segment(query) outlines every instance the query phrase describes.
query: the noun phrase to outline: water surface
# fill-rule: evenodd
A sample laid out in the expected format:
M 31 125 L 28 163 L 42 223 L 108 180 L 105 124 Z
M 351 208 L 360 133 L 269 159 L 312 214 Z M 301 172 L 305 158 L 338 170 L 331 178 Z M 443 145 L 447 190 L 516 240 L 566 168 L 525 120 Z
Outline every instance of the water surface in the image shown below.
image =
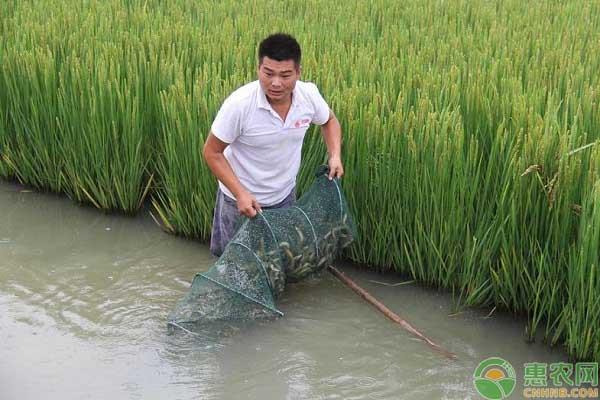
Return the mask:
M 511 362 L 522 379 L 524 362 L 566 361 L 566 354 L 539 344 L 527 344 L 523 339 L 524 321 L 497 312 L 487 319 L 488 310 L 472 310 L 453 315 L 450 295 L 409 285 L 386 286 L 402 280 L 395 275 L 381 275 L 341 263 L 338 267 L 396 312 L 460 358 L 455 361 L 447 360 L 382 316 L 328 273 L 289 287 L 277 306 L 286 314 L 282 319 L 233 327 L 202 338 L 180 332 L 168 333 L 166 322 L 169 311 L 186 292 L 195 273 L 209 269 L 213 261 L 205 244 L 165 234 L 147 214 L 134 218 L 104 214 L 91 208 L 79 206 L 62 196 L 34 193 L 12 183 L 0 183 L 0 334 L 0 400 L 57 399 L 480 399 L 472 385 L 472 374 L 478 363 L 489 356 L 500 356 Z M 511 398 L 522 398 L 522 381 Z

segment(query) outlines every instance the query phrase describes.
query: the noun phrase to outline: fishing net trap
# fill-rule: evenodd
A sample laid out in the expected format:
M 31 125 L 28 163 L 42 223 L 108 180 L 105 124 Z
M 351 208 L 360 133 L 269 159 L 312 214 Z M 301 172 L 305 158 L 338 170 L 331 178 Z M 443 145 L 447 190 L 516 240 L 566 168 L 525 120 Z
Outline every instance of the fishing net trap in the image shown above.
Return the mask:
M 195 325 L 215 321 L 248 320 L 276 317 L 284 314 L 276 308 L 275 300 L 285 291 L 286 283 L 299 281 L 329 266 L 343 249 L 349 245 L 357 234 L 338 180 L 327 178 L 327 166 L 320 166 L 315 175 L 314 182 L 305 194 L 292 207 L 264 210 L 253 218 L 245 220 L 214 265 L 207 271 L 196 274 L 187 295 L 179 301 L 169 315 L 169 324 L 187 330 Z

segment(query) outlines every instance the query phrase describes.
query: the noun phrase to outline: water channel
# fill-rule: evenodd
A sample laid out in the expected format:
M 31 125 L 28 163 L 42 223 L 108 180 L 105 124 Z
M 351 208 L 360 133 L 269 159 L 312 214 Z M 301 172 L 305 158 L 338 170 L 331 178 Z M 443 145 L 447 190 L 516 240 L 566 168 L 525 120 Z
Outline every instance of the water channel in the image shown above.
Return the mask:
M 402 279 L 392 274 L 382 275 L 344 263 L 336 265 L 358 283 L 445 348 L 457 354 L 458 360 L 448 361 L 390 321 L 327 272 L 289 287 L 277 305 L 286 315 L 275 321 L 249 324 L 208 340 L 167 330 L 166 319 L 171 308 L 187 291 L 195 273 L 209 269 L 213 261 L 205 244 L 164 233 L 146 213 L 134 218 L 104 214 L 89 207 L 79 206 L 63 196 L 36 193 L 16 184 L 0 182 L 0 400 L 56 399 L 402 399 L 480 399 L 472 384 L 473 369 L 485 358 L 498 355 L 511 363 L 522 379 L 524 363 L 566 361 L 566 353 L 539 343 L 527 344 L 523 336 L 525 321 L 499 312 L 488 317 L 489 310 L 468 310 L 452 316 L 452 296 L 412 284 L 394 285 Z M 519 380 L 513 398 L 522 398 L 523 382 Z

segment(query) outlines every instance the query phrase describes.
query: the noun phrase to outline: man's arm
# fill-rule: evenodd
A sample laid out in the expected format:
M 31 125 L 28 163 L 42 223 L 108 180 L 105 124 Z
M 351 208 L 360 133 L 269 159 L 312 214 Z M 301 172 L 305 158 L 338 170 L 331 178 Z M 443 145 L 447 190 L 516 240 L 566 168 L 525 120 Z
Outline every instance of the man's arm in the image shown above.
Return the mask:
M 204 145 L 203 150 L 203 155 L 210 169 L 216 178 L 226 186 L 236 198 L 238 209 L 240 213 L 249 217 L 254 217 L 256 213 L 261 211 L 260 205 L 257 201 L 243 186 L 233 171 L 229 163 L 223 153 L 228 144 L 219 139 L 210 132 Z
M 329 119 L 325 124 L 321 125 L 321 129 L 328 152 L 329 159 L 328 163 L 330 171 L 329 174 L 329 180 L 335 177 L 339 178 L 343 176 L 344 171 L 341 159 L 341 127 L 339 122 L 332 110 L 330 110 Z

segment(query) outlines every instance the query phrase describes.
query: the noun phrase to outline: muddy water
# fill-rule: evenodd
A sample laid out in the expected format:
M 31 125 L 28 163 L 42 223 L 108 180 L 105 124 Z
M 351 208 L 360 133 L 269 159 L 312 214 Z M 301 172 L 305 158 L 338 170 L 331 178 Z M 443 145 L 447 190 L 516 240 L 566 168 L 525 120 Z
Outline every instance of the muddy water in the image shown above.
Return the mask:
M 456 362 L 445 359 L 383 317 L 328 273 L 290 287 L 278 304 L 286 316 L 273 322 L 262 322 L 227 331 L 215 339 L 198 338 L 182 333 L 169 334 L 165 324 L 168 312 L 186 291 L 195 273 L 208 269 L 213 261 L 205 245 L 163 233 L 147 215 L 134 218 L 104 215 L 90 208 L 77 206 L 63 197 L 29 192 L 14 184 L 0 182 L 0 400 L 51 399 L 481 399 L 472 386 L 472 375 L 477 363 L 490 356 L 500 356 L 512 363 L 517 372 L 517 389 L 511 398 L 522 398 L 523 363 L 567 360 L 565 354 L 538 344 L 529 345 L 523 341 L 524 322 L 497 313 L 486 319 L 487 311 L 470 311 L 452 316 L 450 296 L 411 285 L 387 286 L 401 279 L 391 275 L 382 276 L 343 264 L 337 265 L 383 302 L 459 357 Z

